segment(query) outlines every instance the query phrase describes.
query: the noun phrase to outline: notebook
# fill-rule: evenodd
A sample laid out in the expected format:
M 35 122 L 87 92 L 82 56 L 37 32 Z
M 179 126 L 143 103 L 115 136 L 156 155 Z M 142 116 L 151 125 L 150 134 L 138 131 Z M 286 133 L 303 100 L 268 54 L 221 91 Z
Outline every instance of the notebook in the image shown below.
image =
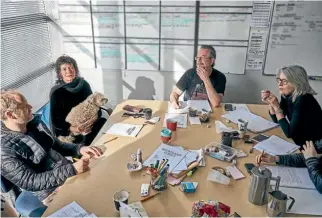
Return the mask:
M 247 129 L 252 132 L 256 133 L 260 133 L 277 127 L 279 125 L 275 123 L 267 120 L 257 115 L 252 113 L 245 110 L 236 110 L 226 113 L 228 114 L 222 115 L 222 117 L 231 121 L 232 122 L 237 124 L 238 123 L 238 119 L 243 119 L 248 121 L 248 124 Z

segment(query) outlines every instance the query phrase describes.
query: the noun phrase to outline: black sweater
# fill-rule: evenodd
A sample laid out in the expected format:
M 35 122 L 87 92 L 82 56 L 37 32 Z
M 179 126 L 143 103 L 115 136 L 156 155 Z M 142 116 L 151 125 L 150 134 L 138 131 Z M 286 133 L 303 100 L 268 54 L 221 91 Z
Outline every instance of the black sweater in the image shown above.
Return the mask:
M 307 167 L 309 174 L 310 177 L 315 186 L 318 191 L 318 192 L 322 194 L 322 158 L 313 157 L 306 159 L 304 158 L 303 154 L 299 154 L 287 155 L 283 155 L 279 156 L 280 160 L 277 164 L 282 165 L 294 167 Z
M 300 96 L 292 103 L 292 97 L 282 97 L 280 103 L 280 107 L 283 111 L 285 118 L 277 121 L 276 115 L 271 115 L 272 120 L 280 125 L 283 131 L 287 137 L 293 139 L 294 143 L 302 147 L 306 141 L 311 141 L 316 142 L 322 138 L 322 110 L 319 104 L 314 97 L 310 94 L 307 94 Z M 287 117 L 290 122 L 287 121 L 286 117 Z
M 52 133 L 57 137 L 60 136 L 65 136 L 69 135 L 69 130 L 70 124 L 65 121 L 66 117 L 73 107 L 77 106 L 77 105 L 85 100 L 88 96 L 92 94 L 91 88 L 87 81 L 80 77 L 78 77 L 72 82 L 68 84 L 63 83 L 55 86 L 51 89 L 50 96 L 50 124 Z

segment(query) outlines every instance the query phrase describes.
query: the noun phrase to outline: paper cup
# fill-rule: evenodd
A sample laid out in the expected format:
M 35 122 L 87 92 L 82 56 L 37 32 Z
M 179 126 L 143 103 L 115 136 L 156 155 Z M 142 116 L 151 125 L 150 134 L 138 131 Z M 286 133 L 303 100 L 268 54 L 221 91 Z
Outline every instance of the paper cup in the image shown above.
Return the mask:
M 170 129 L 165 128 L 161 130 L 161 139 L 163 143 L 167 143 L 171 140 L 172 132 Z
M 247 129 L 248 121 L 240 118 L 239 120 L 238 118 L 238 124 L 237 122 L 238 127 L 238 131 L 241 139 L 242 138 L 245 136 L 245 135 L 247 131 Z
M 116 192 L 115 192 L 113 196 L 113 198 L 116 210 L 119 211 L 120 207 L 120 203 L 118 202 L 121 202 L 125 204 L 128 204 L 129 193 L 127 191 L 123 190 L 120 191 Z
M 168 119 L 167 118 L 166 124 L 168 129 L 170 129 L 172 131 L 176 131 L 177 127 L 177 121 L 176 120 Z

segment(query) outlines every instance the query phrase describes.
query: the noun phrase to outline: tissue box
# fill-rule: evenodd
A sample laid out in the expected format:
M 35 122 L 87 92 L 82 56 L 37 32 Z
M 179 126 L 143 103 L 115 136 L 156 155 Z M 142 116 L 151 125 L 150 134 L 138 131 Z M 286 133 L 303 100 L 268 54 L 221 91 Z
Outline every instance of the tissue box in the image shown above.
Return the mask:
M 230 213 L 230 207 L 220 202 L 216 201 L 209 200 L 207 201 L 202 200 L 202 201 L 195 202 L 192 207 L 192 217 L 228 217 Z
M 186 193 L 191 193 L 195 192 L 196 188 L 197 188 L 198 182 L 181 182 L 180 187 L 181 190 Z

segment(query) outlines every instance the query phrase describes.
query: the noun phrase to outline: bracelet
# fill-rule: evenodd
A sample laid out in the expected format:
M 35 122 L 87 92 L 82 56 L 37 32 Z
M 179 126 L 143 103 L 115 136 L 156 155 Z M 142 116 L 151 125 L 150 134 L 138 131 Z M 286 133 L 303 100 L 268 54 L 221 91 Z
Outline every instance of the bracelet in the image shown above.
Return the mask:
M 275 113 L 278 114 L 284 114 L 282 109 L 279 108 L 277 111 L 275 109 Z

